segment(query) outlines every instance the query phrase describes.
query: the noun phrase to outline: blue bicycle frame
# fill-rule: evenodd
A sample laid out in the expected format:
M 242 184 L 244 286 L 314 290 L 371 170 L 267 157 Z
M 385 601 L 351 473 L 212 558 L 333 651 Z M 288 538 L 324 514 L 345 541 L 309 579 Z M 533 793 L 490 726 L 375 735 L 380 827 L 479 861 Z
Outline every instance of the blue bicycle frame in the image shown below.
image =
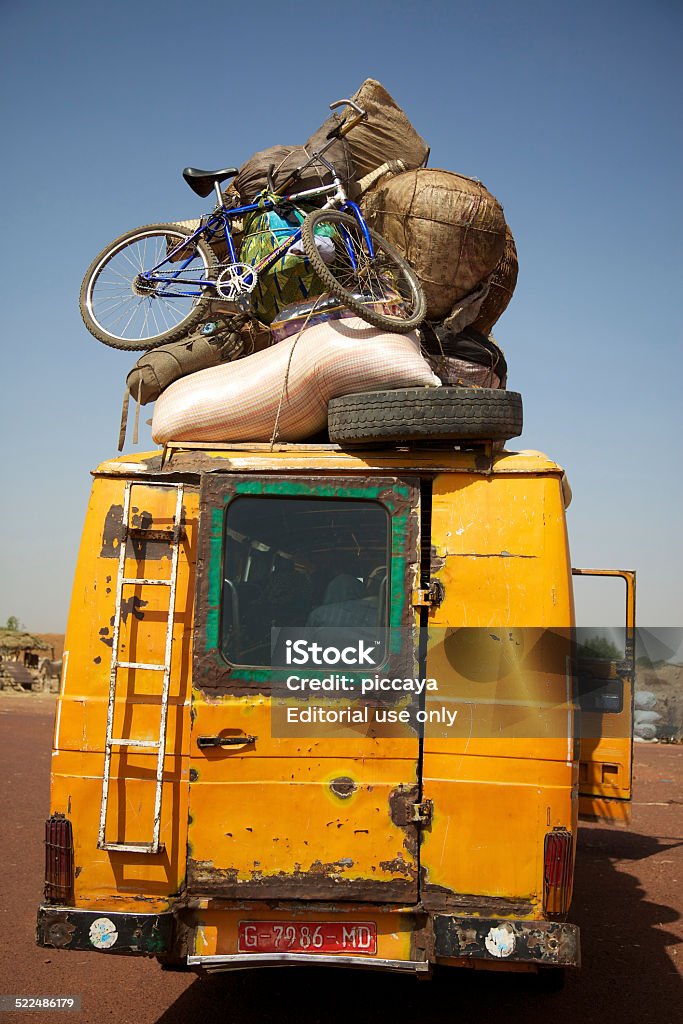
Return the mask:
M 335 178 L 332 184 L 279 197 L 277 201 L 269 199 L 228 210 L 222 202 L 217 210 L 189 236 L 177 244 L 165 257 L 150 270 L 142 272 L 141 277 L 152 284 L 192 286 L 192 290 L 178 291 L 176 286 L 171 290 L 159 290 L 155 293 L 160 297 L 179 297 L 200 298 L 204 293 L 204 289 L 215 285 L 216 281 L 206 278 L 185 280 L 182 276 L 184 270 L 195 258 L 194 253 L 184 260 L 179 261 L 178 269 L 171 272 L 159 272 L 162 267 L 185 249 L 189 243 L 204 235 L 208 241 L 218 235 L 222 226 L 230 261 L 221 265 L 222 270 L 239 263 L 229 223 L 237 217 L 259 210 L 267 212 L 276 209 L 281 205 L 335 192 L 322 209 L 335 208 L 353 215 L 361 228 L 370 259 L 375 257 L 370 235 L 362 213 L 358 205 L 347 198 L 341 189 L 341 183 L 335 174 Z M 300 227 L 270 253 L 252 266 L 256 275 L 269 269 L 301 238 L 302 232 Z M 358 269 L 350 238 L 341 225 L 339 229 L 343 237 L 353 269 Z

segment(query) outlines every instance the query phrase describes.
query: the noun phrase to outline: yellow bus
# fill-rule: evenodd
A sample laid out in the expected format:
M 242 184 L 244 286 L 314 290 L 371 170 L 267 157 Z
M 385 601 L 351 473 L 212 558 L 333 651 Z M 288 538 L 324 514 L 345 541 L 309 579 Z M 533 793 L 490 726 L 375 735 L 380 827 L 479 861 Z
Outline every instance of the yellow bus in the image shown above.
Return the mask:
M 571 495 L 563 469 L 540 452 L 430 445 L 342 448 L 331 444 L 195 444 L 103 462 L 95 472 L 76 571 L 55 725 L 44 900 L 38 911 L 38 944 L 61 949 L 156 956 L 162 963 L 208 972 L 280 964 L 333 965 L 428 974 L 437 965 L 540 972 L 553 980 L 580 961 L 578 928 L 569 920 L 578 816 L 626 821 L 630 797 L 635 577 L 632 572 L 582 571 L 624 577 L 627 591 L 627 659 L 589 684 L 578 737 L 576 668 L 570 647 L 575 608 L 565 513 Z M 311 630 L 356 636 L 362 660 L 347 670 L 348 648 L 321 647 L 311 663 Z M 385 645 L 362 638 L 380 629 Z

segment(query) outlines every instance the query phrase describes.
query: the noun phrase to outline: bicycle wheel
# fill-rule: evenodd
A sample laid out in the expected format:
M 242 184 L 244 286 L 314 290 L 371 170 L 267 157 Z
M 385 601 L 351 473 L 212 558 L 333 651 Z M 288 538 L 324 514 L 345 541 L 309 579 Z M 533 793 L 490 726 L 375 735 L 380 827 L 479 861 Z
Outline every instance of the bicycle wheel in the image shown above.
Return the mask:
M 215 278 L 216 257 L 206 242 L 199 237 L 171 258 L 167 258 L 191 233 L 175 224 L 167 223 L 149 225 L 132 230 L 115 240 L 97 256 L 86 273 L 81 289 L 79 302 L 82 318 L 89 331 L 100 341 L 114 348 L 126 350 L 146 350 L 183 337 L 192 326 L 202 319 L 209 296 L 197 281 Z M 144 279 L 143 273 L 153 269 L 165 281 Z
M 367 228 L 375 254 L 370 257 L 364 233 L 356 218 L 337 210 L 324 210 L 310 213 L 302 224 L 302 242 L 311 265 L 325 286 L 351 309 L 373 326 L 396 333 L 407 333 L 419 325 L 426 315 L 426 304 L 422 288 L 412 268 L 391 244 L 371 229 Z M 333 239 L 335 250 L 332 259 L 326 251 L 322 255 L 316 244 L 316 235 Z

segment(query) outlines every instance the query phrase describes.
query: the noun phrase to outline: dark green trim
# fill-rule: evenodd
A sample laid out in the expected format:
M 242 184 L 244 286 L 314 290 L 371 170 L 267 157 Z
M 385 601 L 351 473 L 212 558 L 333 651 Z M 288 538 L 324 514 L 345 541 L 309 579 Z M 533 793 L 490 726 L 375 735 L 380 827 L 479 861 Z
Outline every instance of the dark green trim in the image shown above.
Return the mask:
M 391 581 L 388 617 L 390 627 L 389 654 L 393 656 L 403 654 L 401 629 L 414 625 L 407 582 L 409 565 L 413 562 L 419 565 L 419 535 L 409 527 L 411 513 L 419 523 L 419 485 L 405 480 L 375 477 L 360 484 L 344 481 L 338 482 L 328 477 L 304 481 L 294 478 L 261 479 L 228 475 L 211 474 L 202 493 L 202 505 L 209 501 L 208 494 L 216 495 L 216 503 L 210 506 L 209 535 L 206 542 L 200 541 L 200 550 L 206 551 L 203 569 L 207 577 L 205 602 L 197 601 L 198 620 L 195 624 L 195 650 L 202 652 L 201 661 L 205 667 L 210 665 L 212 677 L 217 673 L 229 675 L 231 687 L 238 682 L 245 684 L 284 682 L 288 674 L 285 670 L 234 666 L 225 660 L 220 650 L 220 616 L 222 592 L 225 516 L 230 503 L 240 497 L 254 496 L 320 498 L 374 501 L 386 509 L 390 516 Z M 202 673 L 196 672 L 195 685 L 203 686 Z M 201 577 L 197 583 L 202 587 Z

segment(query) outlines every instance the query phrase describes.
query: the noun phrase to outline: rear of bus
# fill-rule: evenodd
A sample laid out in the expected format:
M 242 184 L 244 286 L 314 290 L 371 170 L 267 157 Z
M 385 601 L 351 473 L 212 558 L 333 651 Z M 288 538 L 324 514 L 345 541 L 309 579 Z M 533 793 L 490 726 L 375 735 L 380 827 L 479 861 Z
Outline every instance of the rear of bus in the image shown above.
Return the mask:
M 568 491 L 561 468 L 539 453 L 430 450 L 344 452 L 333 446 L 281 445 L 277 451 L 234 445 L 182 448 L 104 463 L 95 475 L 77 568 L 55 730 L 50 818 L 46 824 L 46 891 L 38 917 L 38 943 L 59 948 L 157 956 L 162 961 L 208 971 L 289 963 L 399 970 L 426 977 L 434 964 L 526 970 L 579 965 L 579 930 L 566 920 L 571 899 L 581 774 L 594 783 L 603 757 L 617 770 L 580 798 L 585 812 L 628 803 L 630 796 L 630 738 L 578 749 L 570 637 L 573 620 L 572 579 L 565 518 Z M 629 716 L 631 676 L 621 667 L 622 713 Z

